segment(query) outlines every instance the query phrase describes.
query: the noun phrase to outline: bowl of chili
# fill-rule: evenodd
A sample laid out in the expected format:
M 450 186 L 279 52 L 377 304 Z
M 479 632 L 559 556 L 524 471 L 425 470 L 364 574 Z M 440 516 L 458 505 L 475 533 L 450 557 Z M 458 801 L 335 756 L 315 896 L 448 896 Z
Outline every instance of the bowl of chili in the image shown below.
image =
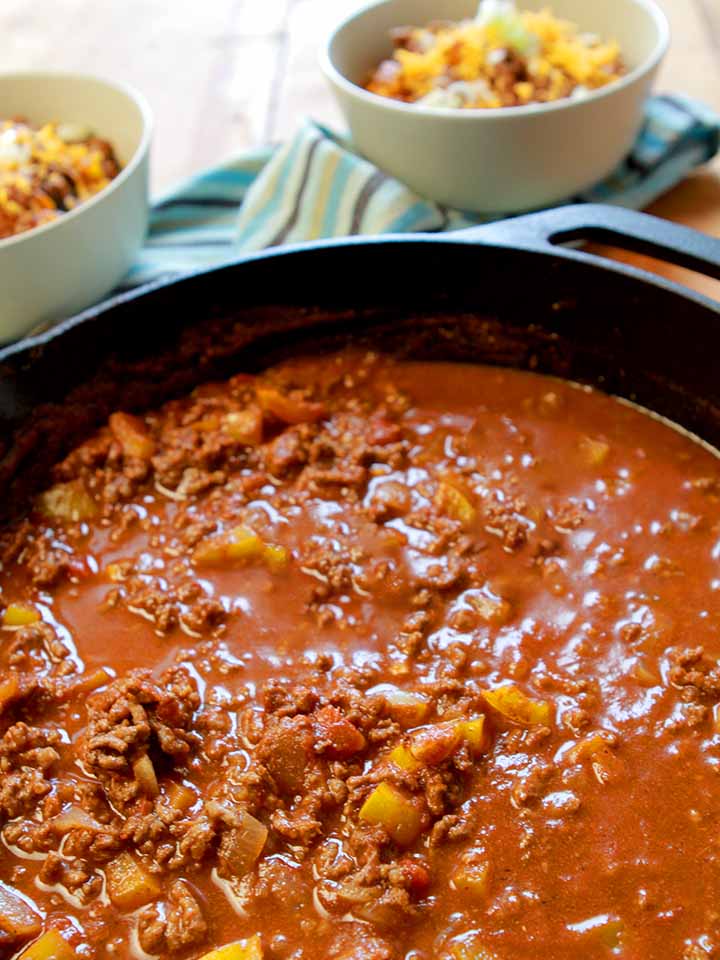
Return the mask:
M 58 321 L 100 299 L 123 278 L 146 233 L 148 213 L 148 167 L 152 123 L 150 109 L 141 94 L 126 85 L 80 74 L 45 72 L 0 74 L 0 286 L 0 340 L 13 339 L 40 325 Z
M 452 207 L 483 212 L 515 212 L 537 208 L 571 197 L 606 177 L 628 153 L 642 122 L 643 106 L 668 45 L 669 29 L 665 16 L 653 0 L 609 0 L 591 5 L 580 0 L 559 0 L 551 5 L 553 14 L 577 28 L 576 36 L 603 55 L 619 52 L 605 63 L 612 81 L 598 85 L 602 70 L 594 79 L 595 89 L 568 85 L 566 95 L 533 103 L 535 93 L 518 47 L 532 39 L 519 16 L 513 27 L 526 32 L 519 40 L 508 27 L 503 44 L 492 46 L 489 57 L 504 56 L 503 69 L 520 68 L 509 101 L 483 82 L 485 105 L 457 108 L 445 94 L 457 87 L 464 96 L 473 84 L 451 82 L 464 74 L 452 65 L 467 38 L 467 26 L 478 11 L 476 0 L 450 0 L 439 6 L 435 0 L 380 0 L 351 15 L 330 34 L 321 62 L 359 151 L 383 170 L 409 185 L 420 195 Z M 447 66 L 436 79 L 447 88 L 431 88 L 428 96 L 414 97 L 407 86 L 396 96 L 392 82 L 383 83 L 382 62 L 392 67 L 394 42 L 410 35 L 411 46 L 439 39 L 447 44 L 447 64 L 424 63 L 422 53 L 412 48 L 402 62 L 412 62 L 420 92 L 427 92 L 428 72 Z M 541 0 L 518 0 L 518 10 L 538 20 L 548 5 Z M 480 47 L 470 51 L 469 59 L 486 55 Z M 427 31 L 442 16 L 442 28 Z M 577 57 L 566 37 L 561 43 Z M 480 103 L 476 79 L 474 103 Z M 560 63 L 562 49 L 552 54 Z M 465 21 L 465 30 L 452 27 Z M 551 17 L 549 32 L 556 30 Z

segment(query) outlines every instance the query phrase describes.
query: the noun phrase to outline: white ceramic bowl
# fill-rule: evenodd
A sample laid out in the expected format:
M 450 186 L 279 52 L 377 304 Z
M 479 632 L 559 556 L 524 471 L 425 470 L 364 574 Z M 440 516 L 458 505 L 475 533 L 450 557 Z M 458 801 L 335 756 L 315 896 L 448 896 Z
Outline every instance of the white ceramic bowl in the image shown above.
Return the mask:
M 77 208 L 40 227 L 0 241 L 0 341 L 17 338 L 40 325 L 61 320 L 99 300 L 124 277 L 146 234 L 148 214 L 148 170 L 152 117 L 144 98 L 127 86 L 73 73 L 0 73 L 0 117 L 25 116 L 33 125 L 53 121 L 82 124 L 113 145 L 122 169 L 110 185 Z
M 411 186 L 418 194 L 455 208 L 492 213 L 534 209 L 574 195 L 606 177 L 629 151 L 642 123 L 643 106 L 669 42 L 668 20 L 652 0 L 519 0 L 520 9 L 552 8 L 553 12 L 578 24 L 583 31 L 618 41 L 629 72 L 619 81 L 580 99 L 512 108 L 457 110 L 408 104 L 368 93 L 360 86 L 372 69 L 392 52 L 389 30 L 402 25 L 424 25 L 435 18 L 458 20 L 475 15 L 478 0 L 381 0 L 349 17 L 331 35 L 322 62 L 359 151 L 380 168 Z

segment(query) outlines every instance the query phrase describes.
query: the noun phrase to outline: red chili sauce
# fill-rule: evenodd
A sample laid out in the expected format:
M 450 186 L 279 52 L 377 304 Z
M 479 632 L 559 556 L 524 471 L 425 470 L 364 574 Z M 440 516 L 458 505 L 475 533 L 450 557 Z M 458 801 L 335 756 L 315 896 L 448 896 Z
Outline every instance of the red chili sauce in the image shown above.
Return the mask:
M 0 672 L 0 956 L 37 960 L 168 957 L 226 960 L 698 960 L 720 955 L 720 615 L 720 463 L 712 452 L 664 422 L 597 392 L 539 375 L 470 365 L 399 363 L 372 355 L 345 354 L 284 364 L 257 377 L 240 375 L 138 418 L 121 412 L 55 469 L 53 483 L 27 519 L 2 533 Z

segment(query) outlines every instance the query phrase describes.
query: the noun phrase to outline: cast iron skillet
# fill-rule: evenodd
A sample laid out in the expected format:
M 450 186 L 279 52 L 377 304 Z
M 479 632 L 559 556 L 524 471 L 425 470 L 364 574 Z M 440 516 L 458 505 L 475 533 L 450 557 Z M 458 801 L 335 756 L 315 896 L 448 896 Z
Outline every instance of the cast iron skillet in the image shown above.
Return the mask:
M 117 409 L 140 411 L 188 390 L 199 382 L 261 367 L 294 353 L 325 351 L 349 343 L 389 350 L 402 357 L 488 362 L 526 368 L 591 383 L 657 411 L 720 447 L 720 305 L 656 276 L 561 245 L 588 238 L 655 255 L 720 279 L 720 242 L 678 226 L 617 208 L 584 205 L 535 214 L 450 235 L 410 235 L 328 241 L 268 251 L 221 267 L 119 297 L 39 336 L 0 351 L 0 509 L 6 514 L 21 509 L 25 497 L 47 480 L 48 468 Z

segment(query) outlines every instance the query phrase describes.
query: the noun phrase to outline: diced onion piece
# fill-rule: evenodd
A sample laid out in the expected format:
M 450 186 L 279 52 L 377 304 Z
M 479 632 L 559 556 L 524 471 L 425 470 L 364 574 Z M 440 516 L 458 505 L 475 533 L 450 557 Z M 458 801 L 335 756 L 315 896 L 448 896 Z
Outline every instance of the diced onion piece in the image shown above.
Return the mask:
M 488 730 L 488 726 L 485 715 L 482 715 L 478 717 L 470 720 L 460 722 L 461 730 L 471 756 L 477 758 L 487 753 L 490 746 L 490 735 Z
M 512 608 L 510 603 L 505 599 L 490 594 L 486 592 L 474 591 L 466 591 L 465 599 L 477 617 L 484 623 L 494 626 L 501 626 L 507 623 L 512 615 Z
M 421 725 L 428 718 L 431 708 L 431 702 L 421 694 L 389 688 L 382 691 L 386 707 L 386 711 L 390 718 L 406 729 Z
M 497 955 L 488 947 L 480 941 L 477 934 L 472 934 L 466 939 L 458 940 L 451 944 L 450 954 L 453 960 L 498 960 Z
M 113 904 L 123 910 L 134 910 L 151 902 L 160 896 L 162 889 L 157 880 L 151 875 L 128 853 L 123 853 L 107 864 L 105 869 L 107 884 L 107 892 Z
M 602 749 L 607 748 L 608 744 L 607 739 L 600 734 L 593 734 L 580 741 L 576 744 L 568 751 L 567 756 L 571 763 L 581 763 L 592 758 L 593 755 Z
M 261 412 L 256 406 L 250 406 L 244 410 L 228 412 L 222 419 L 223 430 L 228 436 L 240 443 L 250 446 L 258 446 L 262 440 L 262 429 L 263 425 Z
M 591 764 L 593 772 L 598 782 L 603 786 L 608 784 L 617 779 L 622 774 L 623 768 L 623 762 L 612 751 L 609 746 L 605 745 L 593 754 Z
M 456 721 L 432 724 L 420 729 L 412 734 L 409 744 L 410 751 L 415 758 L 421 762 L 433 765 L 441 763 L 455 754 L 463 741 L 464 732 L 461 724 Z
M 713 729 L 715 733 L 720 733 L 720 703 L 716 703 L 712 709 L 713 725 Z
M 388 759 L 397 767 L 408 772 L 414 772 L 422 767 L 422 763 L 416 759 L 407 747 L 403 744 L 399 744 L 388 754 Z
M 61 833 L 65 833 L 75 829 L 91 830 L 96 832 L 100 832 L 106 828 L 80 807 L 76 805 L 72 805 L 58 814 L 49 821 L 52 826 Z
M 37 936 L 40 932 L 42 925 L 40 916 L 29 906 L 27 902 L 4 884 L 0 883 L 0 944 L 8 942 L 16 946 Z
M 272 387 L 266 386 L 258 386 L 256 390 L 257 399 L 263 411 L 270 413 L 278 419 L 287 424 L 297 424 L 317 421 L 326 415 L 326 407 L 321 403 L 310 401 L 304 398 L 296 391 L 286 394 Z
M 389 782 L 382 782 L 373 791 L 365 801 L 360 811 L 360 818 L 366 822 L 383 827 L 391 839 L 400 846 L 407 847 L 414 843 L 422 829 L 424 816 L 422 809 L 416 800 Z
M 623 770 L 622 762 L 613 751 L 607 738 L 599 734 L 594 734 L 580 741 L 568 751 L 567 756 L 571 763 L 589 763 L 594 774 L 599 783 L 604 786 L 617 778 Z
M 20 684 L 16 674 L 11 674 L 0 681 L 0 713 L 15 700 L 19 697 L 20 691 Z
M 649 688 L 659 685 L 662 681 L 658 673 L 649 667 L 646 662 L 639 660 L 633 666 L 631 671 L 634 678 L 640 685 Z
M 134 775 L 145 795 L 151 798 L 158 796 L 159 792 L 159 788 L 156 773 L 151 759 L 147 754 L 143 754 L 134 761 L 132 765 Z
M 155 452 L 155 443 L 146 425 L 140 418 L 126 413 L 116 412 L 109 417 L 109 427 L 114 437 L 121 446 L 124 456 L 143 460 L 149 460 Z
M 264 955 L 260 937 L 257 933 L 248 939 L 231 943 L 211 951 L 200 958 L 200 960 L 263 960 Z
M 71 144 L 81 143 L 90 140 L 93 136 L 93 131 L 91 127 L 85 124 L 74 122 L 65 122 L 57 125 L 56 130 L 57 136 L 66 143 Z
M 389 930 L 395 927 L 397 923 L 397 906 L 379 897 L 371 891 L 370 896 L 352 905 L 351 914 L 360 920 L 364 920 L 380 929 Z M 354 960 L 358 957 L 357 953 L 342 954 L 338 960 Z M 359 955 L 365 960 L 365 955 Z
M 583 458 L 589 466 L 598 467 L 603 465 L 607 459 L 610 451 L 610 446 L 606 441 L 585 436 L 580 440 L 579 447 Z
M 548 725 L 551 720 L 551 712 L 550 705 L 546 702 L 531 699 L 516 686 L 509 684 L 484 692 L 483 697 L 490 706 L 508 720 L 521 726 Z
M 2 617 L 3 626 L 16 627 L 28 625 L 37 622 L 41 619 L 41 614 L 36 608 L 30 605 L 17 603 L 19 604 L 9 604 L 3 612 Z
M 77 479 L 66 483 L 59 483 L 42 493 L 38 499 L 38 507 L 41 513 L 51 520 L 69 522 L 80 522 L 94 518 L 98 513 L 98 507 L 81 480 Z
M 223 875 L 238 877 L 244 876 L 252 869 L 260 856 L 267 840 L 268 830 L 259 820 L 243 810 L 238 813 L 238 825 L 233 827 L 224 833 L 220 845 L 219 854 Z
M 174 781 L 170 781 L 165 787 L 165 795 L 170 805 L 180 812 L 184 812 L 196 803 L 197 797 L 194 791 L 188 787 Z
M 49 928 L 20 954 L 19 960 L 76 960 L 77 956 L 75 951 L 56 929 Z
M 476 516 L 476 511 L 468 497 L 452 484 L 442 480 L 437 489 L 434 499 L 435 505 L 443 514 L 460 523 L 465 527 L 469 527 L 473 522 Z

